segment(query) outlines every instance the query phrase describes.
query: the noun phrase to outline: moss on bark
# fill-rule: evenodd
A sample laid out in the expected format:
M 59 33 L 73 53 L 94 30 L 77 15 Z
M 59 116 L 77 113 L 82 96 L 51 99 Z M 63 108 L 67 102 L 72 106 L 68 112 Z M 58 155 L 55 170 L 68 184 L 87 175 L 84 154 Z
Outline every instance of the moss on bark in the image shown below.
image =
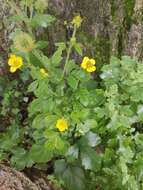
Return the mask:
M 68 0 L 60 0 L 62 1 L 55 0 L 51 0 L 52 5 L 57 5 L 53 7 L 55 8 L 57 6 L 56 12 L 59 17 L 62 21 L 65 20 L 69 20 L 76 13 L 80 13 L 84 20 L 82 28 L 83 33 L 80 38 L 85 46 L 87 43 L 87 53 L 95 56 L 98 60 L 99 64 L 108 63 L 111 54 L 121 57 L 121 55 L 125 54 L 133 56 L 137 56 L 139 59 L 143 59 L 143 52 L 140 46 L 141 42 L 143 42 L 142 28 L 143 14 L 143 5 L 142 0 L 93 0 L 72 0 L 72 2 Z M 88 44 L 91 42 L 92 46 Z M 65 34 L 61 34 L 61 36 Z

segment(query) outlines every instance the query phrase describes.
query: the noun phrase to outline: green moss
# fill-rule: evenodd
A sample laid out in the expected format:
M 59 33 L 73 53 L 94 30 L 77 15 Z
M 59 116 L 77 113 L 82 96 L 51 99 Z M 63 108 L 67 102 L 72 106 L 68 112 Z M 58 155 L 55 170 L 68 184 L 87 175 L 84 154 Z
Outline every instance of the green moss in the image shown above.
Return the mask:
M 104 64 L 108 64 L 110 60 L 110 44 L 109 37 L 107 36 L 102 36 L 98 35 L 98 37 L 94 40 L 93 44 L 94 42 L 94 49 L 96 60 L 97 60 L 99 64 L 99 68 Z
M 111 48 L 110 44 L 110 40 L 108 35 L 106 36 L 105 36 L 102 34 L 98 35 L 96 38 L 92 37 L 86 33 L 82 33 L 81 35 L 80 33 L 80 39 L 79 39 L 86 48 L 86 55 L 89 56 L 94 57 L 96 60 L 97 64 L 97 68 L 99 68 L 96 70 L 100 70 L 100 69 L 104 64 L 108 64 L 110 60 L 110 52 L 111 54 L 110 46 Z
M 124 22 L 125 20 L 125 23 L 124 23 L 127 29 L 129 29 L 133 21 L 134 8 L 135 4 L 135 0 L 123 0 L 124 5 L 123 3 L 124 6 L 125 18 Z
M 115 17 L 116 9 L 115 0 L 110 0 L 111 8 L 111 15 L 114 20 Z
M 123 29 L 124 28 L 120 27 L 118 37 L 118 57 L 121 58 L 123 51 L 122 53 L 123 49 Z

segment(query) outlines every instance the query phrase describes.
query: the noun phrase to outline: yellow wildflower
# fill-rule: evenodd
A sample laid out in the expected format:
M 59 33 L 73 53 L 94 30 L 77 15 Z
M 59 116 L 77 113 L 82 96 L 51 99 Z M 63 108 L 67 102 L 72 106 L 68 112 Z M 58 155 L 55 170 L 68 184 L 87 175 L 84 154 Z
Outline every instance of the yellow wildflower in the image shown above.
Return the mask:
M 68 129 L 68 124 L 66 120 L 62 118 L 63 119 L 58 119 L 56 125 L 56 129 L 57 127 L 59 131 L 62 132 L 63 132 Z
M 14 55 L 13 53 L 11 56 L 10 54 L 10 58 L 8 60 L 8 64 L 10 67 L 10 72 L 13 73 L 18 69 L 22 67 L 23 63 L 23 61 L 22 57 Z
M 44 78 L 48 76 L 48 74 L 43 67 L 42 69 L 41 67 L 40 72 L 41 76 Z
M 96 69 L 96 65 L 95 67 L 96 61 L 93 59 L 91 59 L 87 57 L 84 57 L 82 63 L 81 62 L 81 67 L 87 71 L 88 72 L 94 72 Z
M 75 16 L 72 21 L 71 23 L 77 27 L 78 29 L 81 25 L 82 21 L 82 19 L 80 15 L 76 16 Z

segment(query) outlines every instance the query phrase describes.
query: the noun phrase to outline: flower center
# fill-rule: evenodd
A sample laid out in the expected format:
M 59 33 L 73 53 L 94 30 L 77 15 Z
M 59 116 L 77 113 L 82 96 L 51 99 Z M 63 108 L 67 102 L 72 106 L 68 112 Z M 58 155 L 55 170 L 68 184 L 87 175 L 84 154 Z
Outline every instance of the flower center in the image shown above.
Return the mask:
M 89 60 L 86 64 L 87 68 L 89 68 L 93 66 L 93 65 Z
M 18 59 L 15 59 L 14 62 L 14 67 L 20 66 L 18 65 L 20 64 Z

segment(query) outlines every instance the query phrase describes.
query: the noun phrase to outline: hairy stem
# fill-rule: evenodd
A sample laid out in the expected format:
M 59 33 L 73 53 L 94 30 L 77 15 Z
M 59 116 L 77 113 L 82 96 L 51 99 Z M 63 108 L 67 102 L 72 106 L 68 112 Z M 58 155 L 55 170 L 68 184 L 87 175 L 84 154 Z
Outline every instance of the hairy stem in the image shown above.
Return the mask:
M 66 70 L 69 60 L 71 52 L 73 46 L 72 39 L 75 39 L 76 32 L 77 30 L 76 26 L 74 26 L 74 30 L 72 36 L 70 40 L 70 44 L 68 49 L 67 52 L 67 57 L 66 58 L 64 67 L 63 72 L 63 78 L 64 76 L 67 72 L 67 70 Z

